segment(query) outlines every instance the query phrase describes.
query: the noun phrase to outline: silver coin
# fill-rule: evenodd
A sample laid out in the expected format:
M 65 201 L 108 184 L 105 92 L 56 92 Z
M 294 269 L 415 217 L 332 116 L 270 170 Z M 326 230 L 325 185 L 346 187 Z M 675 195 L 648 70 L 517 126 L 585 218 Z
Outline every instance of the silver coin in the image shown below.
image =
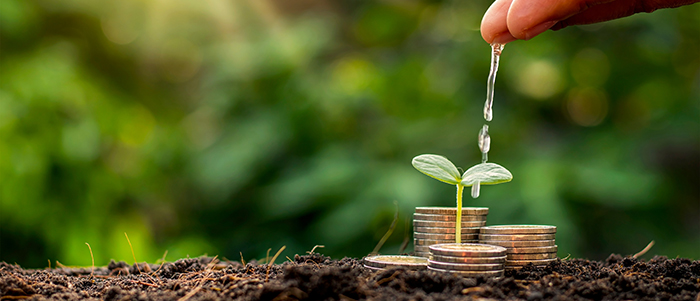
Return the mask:
M 432 227 L 415 227 L 414 225 L 414 232 L 427 233 L 435 233 L 450 234 L 454 234 L 456 229 L 454 228 Z M 470 228 L 466 229 L 462 228 L 461 231 L 462 234 L 474 234 L 478 236 L 479 235 L 478 228 Z
M 451 243 L 455 243 L 455 239 L 438 240 L 422 239 L 414 239 L 414 245 L 416 246 L 420 245 L 425 246 L 439 244 Z M 464 243 L 478 243 L 478 239 L 462 239 L 463 244 Z
M 413 213 L 413 220 L 434 221 L 456 221 L 456 215 L 450 214 L 451 215 L 446 214 L 442 215 L 436 214 L 429 214 Z M 460 218 L 462 222 L 469 221 L 476 221 L 474 222 L 482 221 L 486 221 L 487 216 L 483 215 L 464 215 Z
M 504 263 L 496 264 L 478 264 L 456 263 L 447 263 L 428 260 L 428 266 L 433 268 L 440 269 L 448 270 L 471 271 L 499 271 L 504 269 Z
M 456 274 L 465 277 L 475 278 L 478 277 L 502 277 L 504 273 L 504 271 L 503 270 L 497 271 L 459 271 L 440 269 L 429 267 L 428 266 L 428 270 L 439 272 Z
M 494 226 L 490 226 L 482 227 L 481 233 L 486 234 L 551 234 L 556 233 L 556 226 L 546 225 L 496 225 Z
M 509 248 L 508 250 L 508 254 L 527 254 L 548 253 L 555 253 L 558 251 L 558 247 L 559 246 L 555 245 L 554 246 L 536 247 L 523 247 Z
M 556 259 L 557 257 L 557 253 L 536 253 L 534 254 L 507 254 L 507 259 L 510 260 L 531 260 L 550 259 Z
M 453 256 L 437 255 L 433 254 L 428 257 L 428 259 L 439 262 L 448 263 L 457 263 L 480 264 L 503 264 L 507 258 L 506 256 L 490 257 L 459 257 Z
M 456 214 L 458 208 L 454 207 L 416 207 L 415 210 L 416 213 L 431 214 Z M 471 215 L 488 215 L 489 207 L 462 207 L 462 214 Z
M 430 233 L 414 232 L 413 235 L 415 239 L 439 240 L 455 240 L 457 235 L 453 234 Z M 462 240 L 473 240 L 478 239 L 478 234 L 465 233 L 460 235 Z
M 367 257 L 363 259 L 364 265 L 380 268 L 397 267 L 401 267 L 409 269 L 425 269 L 427 265 L 427 259 L 424 257 L 409 256 L 401 255 L 379 255 L 377 256 L 373 256 Z
M 539 266 L 546 265 L 556 260 L 556 258 L 551 258 L 553 259 L 549 259 L 529 260 L 506 260 L 505 265 L 508 266 L 523 266 L 531 263 L 536 266 Z
M 540 240 L 518 241 L 507 241 L 487 240 L 489 241 L 480 240 L 480 243 L 500 246 L 508 248 L 525 247 L 534 247 L 555 246 L 555 240 Z
M 507 249 L 499 246 L 481 244 L 471 243 L 463 243 L 459 244 L 455 243 L 451 243 L 447 244 L 439 244 L 428 246 L 432 255 L 443 255 L 457 257 L 498 257 L 506 255 Z
M 502 241 L 509 240 L 513 241 L 534 240 L 550 240 L 555 239 L 555 234 L 486 234 L 480 233 L 479 239 L 484 241 L 497 240 L 504 240 Z
M 453 228 L 457 225 L 455 221 L 439 221 L 419 220 L 413 219 L 413 227 L 430 227 L 449 228 Z M 475 229 L 477 234 L 479 233 L 480 228 L 486 224 L 486 220 L 483 221 L 462 221 L 461 225 L 463 229 L 464 228 L 468 228 Z

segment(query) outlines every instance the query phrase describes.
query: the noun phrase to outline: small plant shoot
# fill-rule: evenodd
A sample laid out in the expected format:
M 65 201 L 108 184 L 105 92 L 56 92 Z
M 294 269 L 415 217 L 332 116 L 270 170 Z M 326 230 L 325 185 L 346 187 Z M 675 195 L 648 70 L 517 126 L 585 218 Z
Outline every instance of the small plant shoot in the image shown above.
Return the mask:
M 481 185 L 492 185 L 511 181 L 513 177 L 511 173 L 505 168 L 500 165 L 493 163 L 480 163 L 470 168 L 461 175 L 455 165 L 449 160 L 443 156 L 431 154 L 423 154 L 413 158 L 412 164 L 416 169 L 424 174 L 443 182 L 450 184 L 455 185 L 457 189 L 456 202 L 457 212 L 455 228 L 456 243 L 461 243 L 462 196 L 464 187 L 472 187 L 472 197 L 478 197 Z

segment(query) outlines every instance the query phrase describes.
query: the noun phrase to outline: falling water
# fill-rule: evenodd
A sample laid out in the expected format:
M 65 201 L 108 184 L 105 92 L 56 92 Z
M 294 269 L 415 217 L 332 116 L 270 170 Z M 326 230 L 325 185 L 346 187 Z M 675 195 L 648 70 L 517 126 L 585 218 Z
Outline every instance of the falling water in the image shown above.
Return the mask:
M 488 125 L 484 124 L 482 128 L 479 133 L 478 140 L 479 147 L 482 154 L 482 163 L 486 163 L 488 160 L 488 153 L 490 149 L 490 144 L 491 140 L 489 135 L 488 132 Z
M 499 64 L 500 56 L 504 46 L 503 44 L 491 43 L 492 50 L 490 71 L 487 83 L 487 97 L 484 108 L 484 117 L 486 121 L 491 121 L 493 117 L 493 102 L 494 90 L 495 82 Z
M 471 188 L 471 194 L 472 198 L 478 198 L 480 193 L 480 181 L 479 183 L 478 181 L 474 183 Z

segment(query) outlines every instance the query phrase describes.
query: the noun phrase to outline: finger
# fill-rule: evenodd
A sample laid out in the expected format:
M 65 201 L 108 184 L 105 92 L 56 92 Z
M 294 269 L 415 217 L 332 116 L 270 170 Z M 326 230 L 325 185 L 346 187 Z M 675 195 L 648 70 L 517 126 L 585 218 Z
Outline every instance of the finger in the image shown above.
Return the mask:
M 485 41 L 489 43 L 499 43 L 503 44 L 515 40 L 508 30 L 506 17 L 510 6 L 513 0 L 496 0 L 485 13 L 481 23 L 481 34 Z
M 528 40 L 541 33 L 553 26 L 558 22 L 581 12 L 585 11 L 590 7 L 603 3 L 609 2 L 612 0 L 571 0 L 567 1 L 557 0 L 513 0 L 507 15 L 507 26 L 511 35 L 518 39 Z
M 613 2 L 605 3 L 594 6 L 583 12 L 570 17 L 559 22 L 551 28 L 557 30 L 573 25 L 591 24 L 629 16 L 636 13 L 645 12 L 651 12 L 658 9 L 665 8 L 673 8 L 698 2 L 699 0 L 661 1 L 617 0 Z

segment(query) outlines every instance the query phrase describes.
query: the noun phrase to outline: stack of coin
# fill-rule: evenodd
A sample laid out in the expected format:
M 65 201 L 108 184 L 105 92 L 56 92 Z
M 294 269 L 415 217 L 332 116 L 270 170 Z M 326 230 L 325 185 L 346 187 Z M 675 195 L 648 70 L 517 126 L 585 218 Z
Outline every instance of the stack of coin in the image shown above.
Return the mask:
M 382 270 L 394 267 L 399 267 L 412 270 L 422 270 L 426 269 L 427 265 L 427 259 L 423 257 L 412 256 L 396 255 L 379 255 L 377 256 L 371 256 L 363 258 L 363 264 L 365 268 L 372 270 Z
M 479 238 L 480 243 L 504 247 L 507 248 L 506 269 L 511 269 L 520 268 L 530 263 L 536 266 L 543 266 L 557 259 L 557 245 L 555 244 L 556 226 L 544 225 L 498 225 L 496 226 L 486 226 L 481 228 Z
M 430 254 L 427 268 L 434 271 L 454 273 L 466 277 L 499 277 L 503 276 L 506 257 L 506 249 L 502 247 L 490 245 L 470 243 L 451 243 L 449 244 L 438 244 L 429 246 Z
M 416 207 L 413 217 L 414 241 L 414 252 L 416 256 L 428 257 L 429 253 L 428 246 L 435 244 L 448 243 L 455 243 L 456 207 Z M 488 212 L 488 207 L 462 207 L 461 230 L 461 242 L 467 243 L 478 242 L 479 228 L 485 225 Z

